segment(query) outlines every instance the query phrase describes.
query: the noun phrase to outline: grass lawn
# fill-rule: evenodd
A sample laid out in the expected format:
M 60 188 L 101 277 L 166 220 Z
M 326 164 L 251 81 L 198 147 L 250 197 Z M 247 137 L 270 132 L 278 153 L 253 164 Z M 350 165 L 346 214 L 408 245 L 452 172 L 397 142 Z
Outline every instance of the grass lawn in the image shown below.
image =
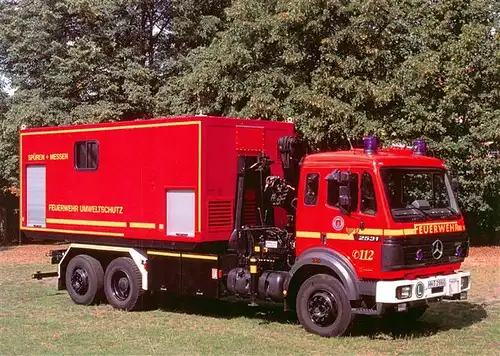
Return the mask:
M 451 354 L 500 355 L 500 247 L 472 248 L 464 267 L 472 272 L 472 288 L 468 301 L 444 302 L 432 306 L 418 322 L 403 329 L 392 327 L 375 318 L 358 319 L 351 333 L 345 337 L 326 339 L 305 332 L 295 318 L 285 315 L 279 306 L 268 306 L 256 309 L 248 307 L 244 303 L 204 302 L 188 300 L 168 300 L 160 309 L 144 312 L 124 312 L 115 310 L 107 304 L 88 307 L 75 305 L 65 291 L 57 291 L 54 278 L 37 281 L 30 278 L 35 270 L 50 271 L 56 269 L 44 254 L 54 246 L 31 245 L 0 250 L 0 355 L 27 354 L 157 354 L 174 355 L 178 354 L 257 355 L 277 354 L 281 355 L 398 354 L 447 355 Z

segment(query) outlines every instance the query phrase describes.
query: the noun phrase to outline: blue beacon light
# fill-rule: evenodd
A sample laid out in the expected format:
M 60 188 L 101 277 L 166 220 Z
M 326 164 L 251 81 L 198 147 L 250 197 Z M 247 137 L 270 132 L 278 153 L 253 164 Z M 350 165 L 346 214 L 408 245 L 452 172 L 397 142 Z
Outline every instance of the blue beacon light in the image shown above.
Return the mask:
M 364 152 L 370 154 L 372 154 L 376 152 L 377 151 L 378 141 L 377 143 L 377 138 L 372 136 L 368 136 L 370 137 L 366 137 L 363 139 L 364 147 Z
M 417 155 L 426 155 L 427 151 L 427 146 L 425 140 L 421 139 L 418 139 L 413 141 L 412 149 L 414 154 Z

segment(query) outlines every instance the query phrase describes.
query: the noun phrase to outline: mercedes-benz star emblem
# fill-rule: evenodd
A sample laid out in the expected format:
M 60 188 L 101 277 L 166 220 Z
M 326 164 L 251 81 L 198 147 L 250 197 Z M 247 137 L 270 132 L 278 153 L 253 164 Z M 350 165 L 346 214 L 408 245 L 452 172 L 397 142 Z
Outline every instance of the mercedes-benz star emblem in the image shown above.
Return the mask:
M 443 254 L 443 245 L 442 241 L 438 240 L 437 240 L 432 243 L 432 254 L 433 258 L 437 260 L 441 258 Z

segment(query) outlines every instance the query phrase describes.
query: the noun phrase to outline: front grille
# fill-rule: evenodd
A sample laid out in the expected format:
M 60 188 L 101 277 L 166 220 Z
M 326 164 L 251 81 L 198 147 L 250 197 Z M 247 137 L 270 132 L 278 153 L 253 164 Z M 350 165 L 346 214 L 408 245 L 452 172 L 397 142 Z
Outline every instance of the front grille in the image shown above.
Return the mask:
M 468 253 L 468 238 L 466 234 L 462 233 L 454 233 L 450 234 L 422 235 L 408 236 L 403 238 L 397 237 L 390 237 L 384 238 L 384 243 L 382 247 L 383 258 L 382 260 L 383 270 L 394 270 L 406 268 L 412 268 L 434 266 L 460 262 L 464 260 Z M 433 244 L 436 240 L 440 240 L 443 245 L 443 255 L 438 259 L 433 257 Z M 456 256 L 456 248 L 461 245 L 463 252 L 461 256 Z M 420 253 L 422 258 L 416 258 Z

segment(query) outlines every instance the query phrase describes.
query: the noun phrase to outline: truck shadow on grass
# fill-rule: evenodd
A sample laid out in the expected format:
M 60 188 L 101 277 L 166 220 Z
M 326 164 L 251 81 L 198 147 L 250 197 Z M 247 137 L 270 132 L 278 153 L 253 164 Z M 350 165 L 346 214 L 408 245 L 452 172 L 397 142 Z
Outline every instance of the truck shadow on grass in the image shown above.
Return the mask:
M 488 315 L 483 304 L 479 304 L 463 302 L 443 302 L 432 305 L 420 319 L 412 323 L 392 323 L 387 319 L 379 317 L 358 316 L 345 335 L 353 337 L 363 336 L 375 339 L 385 339 L 390 338 L 394 339 L 415 338 L 425 337 L 449 330 L 457 330 L 469 327 L 485 319 Z M 163 311 L 200 315 L 210 317 L 230 319 L 243 317 L 253 319 L 260 319 L 260 324 L 268 324 L 273 322 L 300 325 L 294 312 L 284 312 L 282 305 L 268 303 L 262 304 L 257 307 L 249 307 L 245 301 L 225 301 L 184 298 L 174 298 L 170 297 L 156 302 L 156 307 Z
M 469 327 L 485 319 L 488 315 L 485 309 L 485 304 L 479 304 L 463 302 L 442 302 L 432 305 L 421 318 L 414 322 L 409 322 L 405 323 L 401 322 L 395 323 L 390 321 L 389 319 L 363 316 L 358 317 L 355 322 L 349 333 L 350 336 L 366 336 L 372 339 L 385 339 L 389 338 L 396 339 L 415 338 L 426 337 L 450 330 L 458 330 Z

